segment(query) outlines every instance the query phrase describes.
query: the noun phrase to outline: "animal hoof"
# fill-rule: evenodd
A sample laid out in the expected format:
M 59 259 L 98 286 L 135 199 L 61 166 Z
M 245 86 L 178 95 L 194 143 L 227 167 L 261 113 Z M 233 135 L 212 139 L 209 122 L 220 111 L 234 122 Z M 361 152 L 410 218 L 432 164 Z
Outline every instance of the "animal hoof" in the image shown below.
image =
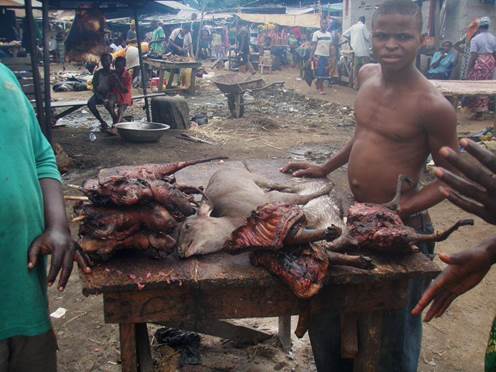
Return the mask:
M 341 235 L 342 231 L 338 226 L 333 225 L 329 227 L 327 227 L 325 235 L 325 240 L 328 241 L 333 241 L 339 237 Z

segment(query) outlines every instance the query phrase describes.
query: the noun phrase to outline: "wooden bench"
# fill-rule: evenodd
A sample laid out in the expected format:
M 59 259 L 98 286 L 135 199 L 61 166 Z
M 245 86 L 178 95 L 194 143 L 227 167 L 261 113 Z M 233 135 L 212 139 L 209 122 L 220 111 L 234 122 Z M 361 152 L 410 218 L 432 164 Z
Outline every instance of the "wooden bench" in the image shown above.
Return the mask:
M 52 117 L 52 124 L 54 125 L 59 119 L 68 115 L 74 112 L 83 107 L 87 106 L 87 100 L 75 100 L 71 101 L 51 101 L 51 108 L 54 113 Z M 146 95 L 147 98 L 150 98 L 167 95 L 163 92 L 161 93 L 154 93 Z M 133 101 L 145 98 L 145 95 L 137 95 L 132 97 Z M 56 113 L 54 111 L 58 109 L 63 109 L 63 111 Z

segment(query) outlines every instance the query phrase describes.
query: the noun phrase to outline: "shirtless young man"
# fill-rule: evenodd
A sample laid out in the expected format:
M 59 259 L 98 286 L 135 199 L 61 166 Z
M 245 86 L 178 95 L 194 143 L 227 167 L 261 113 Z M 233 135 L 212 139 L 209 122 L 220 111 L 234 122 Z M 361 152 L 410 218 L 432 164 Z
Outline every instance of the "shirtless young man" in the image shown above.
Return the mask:
M 424 211 L 443 200 L 444 196 L 439 189 L 439 180 L 418 191 L 416 186 L 427 157 L 431 153 L 437 165 L 451 167 L 444 158 L 439 156 L 439 149 L 444 146 L 457 150 L 456 121 L 455 111 L 449 103 L 416 68 L 414 64 L 417 52 L 422 42 L 422 20 L 419 8 L 410 0 L 385 1 L 377 10 L 373 19 L 372 36 L 373 50 L 379 64 L 366 64 L 359 72 L 359 89 L 355 106 L 357 125 L 353 138 L 339 153 L 322 166 L 305 163 L 293 163 L 280 170 L 301 177 L 324 177 L 347 163 L 349 184 L 355 199 L 360 202 L 385 203 L 394 197 L 396 183 L 399 175 L 407 175 L 416 184 L 404 188 L 399 212 L 405 222 L 424 234 L 433 229 Z M 419 318 L 413 318 L 409 313 L 420 297 L 425 286 L 424 281 L 412 281 L 408 310 L 391 312 L 385 317 L 382 343 L 384 352 L 380 360 L 380 371 L 416 371 L 421 341 L 421 323 Z M 346 371 L 345 361 L 340 360 L 339 318 L 323 313 L 314 320 L 309 331 L 318 371 Z M 432 253 L 433 247 L 419 247 L 426 253 Z

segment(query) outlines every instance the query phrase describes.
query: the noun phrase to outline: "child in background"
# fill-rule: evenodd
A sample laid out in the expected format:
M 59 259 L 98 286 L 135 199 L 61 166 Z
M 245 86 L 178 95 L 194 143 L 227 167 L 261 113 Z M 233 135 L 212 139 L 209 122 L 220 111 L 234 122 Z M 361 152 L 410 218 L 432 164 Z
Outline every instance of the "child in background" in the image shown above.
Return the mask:
M 121 122 L 127 107 L 133 105 L 132 96 L 132 78 L 130 74 L 126 69 L 126 59 L 123 57 L 117 57 L 114 64 L 115 66 L 114 80 L 112 86 L 113 86 L 111 94 L 112 96 L 112 112 L 111 112 L 114 124 Z

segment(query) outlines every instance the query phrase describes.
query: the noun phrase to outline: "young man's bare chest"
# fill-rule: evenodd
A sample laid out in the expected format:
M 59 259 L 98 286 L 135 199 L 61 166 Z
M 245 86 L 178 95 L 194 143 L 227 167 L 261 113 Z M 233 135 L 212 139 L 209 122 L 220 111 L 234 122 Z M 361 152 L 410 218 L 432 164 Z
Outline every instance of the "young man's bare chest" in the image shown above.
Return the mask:
M 371 134 L 375 134 L 387 141 L 402 143 L 416 142 L 426 137 L 421 126 L 421 117 L 420 113 L 422 108 L 418 107 L 416 95 L 415 93 L 403 90 L 399 91 L 384 88 L 377 84 L 369 83 L 363 86 L 359 91 L 355 105 L 355 113 L 357 121 L 357 136 L 363 131 Z

